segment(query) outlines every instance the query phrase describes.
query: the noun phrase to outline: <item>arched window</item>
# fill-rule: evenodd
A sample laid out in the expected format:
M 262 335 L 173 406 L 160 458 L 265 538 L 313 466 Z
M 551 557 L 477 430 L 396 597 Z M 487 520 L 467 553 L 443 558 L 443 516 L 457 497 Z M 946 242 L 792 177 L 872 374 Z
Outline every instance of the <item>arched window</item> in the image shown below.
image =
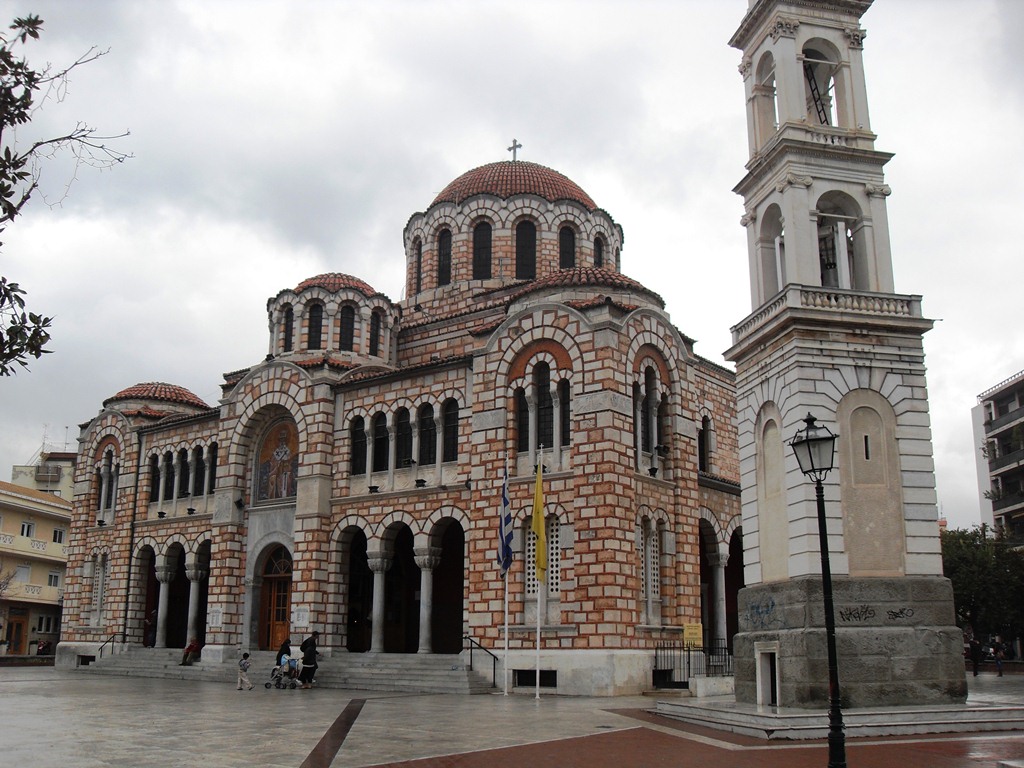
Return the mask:
M 528 451 L 530 446 L 530 416 L 528 403 L 524 388 L 518 388 L 515 393 L 515 405 L 517 436 L 517 449 L 520 451 Z
M 189 495 L 190 475 L 190 469 L 188 453 L 187 449 L 180 449 L 177 455 L 177 497 L 180 498 Z
M 665 431 L 668 418 L 667 399 L 660 393 L 660 386 L 655 367 L 651 365 L 645 367 L 640 381 L 635 381 L 633 387 L 634 425 L 634 445 L 637 469 L 645 469 L 653 476 L 657 475 L 659 463 L 658 456 L 663 453 L 667 453 Z
M 362 475 L 366 474 L 366 455 L 367 439 L 364 425 L 364 421 L 362 417 L 357 417 L 352 420 L 350 428 L 350 442 L 351 446 L 350 469 L 351 475 Z
M 546 362 L 538 362 L 534 369 L 533 384 L 537 407 L 537 447 L 553 448 L 554 414 L 554 405 L 550 389 L 550 369 Z
M 561 379 L 558 384 L 558 391 L 560 411 L 560 436 L 561 446 L 564 447 L 571 445 L 571 393 L 569 381 L 566 379 Z
M 390 438 L 385 414 L 379 413 L 372 418 L 372 437 L 373 441 L 372 462 L 372 472 L 386 471 L 388 467 L 390 444 Z
M 343 305 L 340 311 L 339 322 L 339 349 L 343 351 L 354 351 L 355 308 L 351 305 Z
M 473 234 L 473 279 L 489 279 L 492 275 L 492 252 L 491 248 L 492 232 L 491 224 L 482 221 L 474 227 Z
M 417 416 L 417 423 L 419 435 L 419 449 L 418 462 L 421 467 L 435 464 L 437 460 L 436 447 L 437 432 L 434 417 L 434 410 L 432 404 L 424 404 L 419 408 Z
M 162 471 L 164 499 L 169 500 L 174 498 L 174 483 L 175 477 L 173 455 L 169 450 L 163 455 Z
M 287 305 L 284 309 L 283 315 L 282 326 L 283 352 L 290 352 L 293 348 L 293 334 L 294 314 L 291 305 Z
M 641 520 L 637 538 L 639 546 L 638 557 L 640 561 L 641 589 L 641 620 L 644 625 L 657 626 L 661 624 L 660 607 L 660 552 L 658 523 L 646 517 Z
M 600 237 L 596 237 L 594 244 L 594 264 L 595 268 L 604 268 L 604 240 Z
M 557 516 L 545 516 L 545 534 L 547 549 L 547 593 L 549 597 L 557 597 L 560 592 L 560 529 Z M 526 593 L 528 597 L 536 597 L 539 591 L 539 583 L 536 577 L 536 551 L 537 539 L 533 531 L 528 529 L 526 537 L 526 557 L 524 558 L 526 571 Z M 530 525 L 528 517 L 526 525 Z
M 149 465 L 149 470 L 150 474 L 149 481 L 149 502 L 154 503 L 159 501 L 160 481 L 160 459 L 158 455 L 154 454 L 150 456 Z
M 576 239 L 574 230 L 568 225 L 561 227 L 559 234 L 559 265 L 561 269 L 570 269 L 576 267 Z
M 536 275 L 536 225 L 530 221 L 521 221 L 516 228 L 516 279 L 534 279 Z
M 192 484 L 194 491 L 194 495 L 205 495 L 205 490 L 204 483 L 206 475 L 206 463 L 204 459 L 203 450 L 201 447 L 196 447 L 192 453 L 193 457 L 194 473 Z
M 415 293 L 421 292 L 422 288 L 422 242 L 418 239 L 414 242 L 415 258 Z
M 396 468 L 405 468 L 411 466 L 412 462 L 412 430 L 410 416 L 408 409 L 404 408 L 400 408 L 397 412 L 395 421 L 396 429 Z
M 309 306 L 308 316 L 307 345 L 307 350 L 319 350 L 322 348 L 323 326 L 323 305 L 319 303 L 314 303 Z
M 211 443 L 208 453 L 208 457 L 209 469 L 206 490 L 206 494 L 212 494 L 216 487 L 217 463 L 217 452 L 218 448 L 217 443 Z
M 701 426 L 698 431 L 698 469 L 702 472 L 710 472 L 711 462 L 712 428 L 711 420 L 708 416 L 704 416 L 701 421 Z
M 452 236 L 450 230 L 444 229 L 439 233 L 437 241 L 437 248 L 438 252 L 437 261 L 437 286 L 450 285 L 452 277 Z
M 453 399 L 447 399 L 442 406 L 442 461 L 447 462 L 456 461 L 458 457 L 458 432 L 459 410 L 458 403 Z
M 380 353 L 381 317 L 378 311 L 371 312 L 371 322 L 369 344 L 369 355 L 377 357 Z

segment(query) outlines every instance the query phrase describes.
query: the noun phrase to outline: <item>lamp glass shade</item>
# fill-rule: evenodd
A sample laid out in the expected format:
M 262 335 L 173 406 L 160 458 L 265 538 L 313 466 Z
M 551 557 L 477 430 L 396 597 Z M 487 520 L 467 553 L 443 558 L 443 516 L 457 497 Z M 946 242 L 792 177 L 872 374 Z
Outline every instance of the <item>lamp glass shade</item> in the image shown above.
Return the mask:
M 791 446 L 797 458 L 802 474 L 821 477 L 834 468 L 834 459 L 835 443 L 838 436 L 830 431 L 827 427 L 817 425 L 815 417 L 809 414 L 803 421 L 807 425 L 804 430 L 799 430 L 791 442 Z

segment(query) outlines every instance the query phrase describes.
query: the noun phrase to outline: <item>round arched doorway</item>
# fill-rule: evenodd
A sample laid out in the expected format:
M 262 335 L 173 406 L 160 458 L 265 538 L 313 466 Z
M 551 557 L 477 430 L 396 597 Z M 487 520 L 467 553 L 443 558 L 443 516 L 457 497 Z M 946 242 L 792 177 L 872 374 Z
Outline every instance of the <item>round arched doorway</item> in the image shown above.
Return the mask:
M 290 601 L 292 578 L 292 558 L 285 546 L 278 546 L 270 553 L 263 568 L 260 605 L 259 646 L 260 650 L 276 650 L 290 635 Z

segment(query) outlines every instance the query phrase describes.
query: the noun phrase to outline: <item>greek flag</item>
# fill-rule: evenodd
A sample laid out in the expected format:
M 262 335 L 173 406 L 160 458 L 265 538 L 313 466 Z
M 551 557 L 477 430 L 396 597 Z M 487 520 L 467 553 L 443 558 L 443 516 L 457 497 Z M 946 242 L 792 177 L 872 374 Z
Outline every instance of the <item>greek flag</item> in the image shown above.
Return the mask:
M 513 557 L 512 547 L 513 529 L 513 524 L 508 493 L 508 470 L 506 461 L 501 496 L 501 508 L 499 514 L 499 538 L 497 554 L 497 559 L 500 569 L 503 579 L 511 565 Z

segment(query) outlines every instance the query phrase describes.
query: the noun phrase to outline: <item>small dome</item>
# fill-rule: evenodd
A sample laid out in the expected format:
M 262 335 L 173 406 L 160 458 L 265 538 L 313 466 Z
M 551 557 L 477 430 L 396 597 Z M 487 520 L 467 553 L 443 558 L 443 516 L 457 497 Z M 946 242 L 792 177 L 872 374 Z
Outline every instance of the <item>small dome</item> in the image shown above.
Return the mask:
M 310 287 L 320 287 L 332 293 L 346 288 L 350 288 L 360 292 L 367 297 L 371 297 L 380 293 L 365 282 L 355 277 L 341 273 L 325 273 L 302 281 L 293 291 L 298 294 Z
M 574 182 L 565 176 L 547 167 L 533 163 L 520 161 L 501 161 L 470 170 L 449 183 L 434 200 L 431 206 L 444 202 L 457 203 L 477 194 L 490 194 L 505 199 L 520 194 L 534 194 L 552 202 L 560 200 L 570 200 L 578 203 L 591 212 L 597 208 L 593 200 Z
M 207 404 L 189 390 L 179 386 L 160 382 L 149 382 L 147 383 L 140 383 L 121 391 L 103 402 L 104 407 L 115 402 L 134 400 L 147 400 L 174 403 L 202 408 L 210 408 Z

